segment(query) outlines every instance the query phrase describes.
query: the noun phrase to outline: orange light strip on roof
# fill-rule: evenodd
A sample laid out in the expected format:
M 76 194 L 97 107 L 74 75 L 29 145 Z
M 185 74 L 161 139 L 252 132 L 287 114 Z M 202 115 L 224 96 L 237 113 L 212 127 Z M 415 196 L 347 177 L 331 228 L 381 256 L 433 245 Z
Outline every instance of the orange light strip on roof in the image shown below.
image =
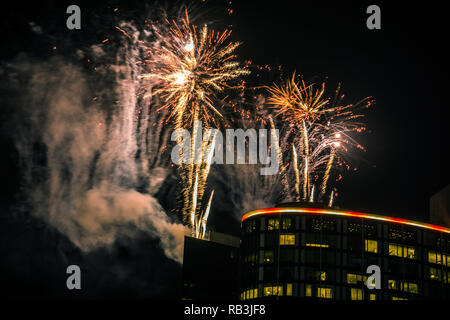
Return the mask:
M 450 229 L 445 227 L 424 223 L 404 219 L 400 218 L 381 216 L 382 215 L 367 214 L 358 212 L 350 211 L 343 211 L 328 209 L 306 208 L 292 208 L 287 207 L 283 208 L 272 208 L 262 209 L 251 211 L 247 213 L 242 217 L 241 222 L 251 217 L 261 215 L 267 215 L 279 213 L 302 213 L 323 214 L 345 216 L 384 221 L 389 222 L 401 224 L 414 226 L 441 232 L 450 233 Z

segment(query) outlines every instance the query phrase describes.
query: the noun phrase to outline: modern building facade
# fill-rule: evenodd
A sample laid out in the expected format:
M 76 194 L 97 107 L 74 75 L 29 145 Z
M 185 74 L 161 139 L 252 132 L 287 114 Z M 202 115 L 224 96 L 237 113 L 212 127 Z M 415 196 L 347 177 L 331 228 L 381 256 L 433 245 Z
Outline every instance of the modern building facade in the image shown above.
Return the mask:
M 315 206 L 311 204 L 288 203 L 272 208 L 257 210 L 246 213 L 242 219 L 239 272 L 239 291 L 241 300 L 262 299 L 323 299 L 346 300 L 403 300 L 426 299 L 450 299 L 450 229 L 444 227 L 396 218 Z M 379 266 L 381 273 L 381 289 L 367 289 L 366 282 L 368 275 L 366 268 L 371 265 Z

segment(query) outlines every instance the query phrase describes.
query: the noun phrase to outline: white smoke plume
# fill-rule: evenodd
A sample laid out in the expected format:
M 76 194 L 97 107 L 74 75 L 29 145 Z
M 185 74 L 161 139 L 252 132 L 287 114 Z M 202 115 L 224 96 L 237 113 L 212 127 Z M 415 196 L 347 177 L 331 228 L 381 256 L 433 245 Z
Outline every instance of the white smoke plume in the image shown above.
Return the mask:
M 51 224 L 85 252 L 103 246 L 111 245 L 118 237 L 132 237 L 135 232 L 142 231 L 160 239 L 160 244 L 167 257 L 181 263 L 184 235 L 189 232 L 183 225 L 172 221 L 154 196 L 169 173 L 168 167 L 161 159 L 161 154 L 167 134 L 163 129 L 162 115 L 150 109 L 150 102 L 138 100 L 139 82 L 138 51 L 130 42 L 115 53 L 114 63 L 97 67 L 95 72 L 89 72 L 78 65 L 57 57 L 44 61 L 31 61 L 22 56 L 8 66 L 15 71 L 10 74 L 11 86 L 21 89 L 20 107 L 23 120 L 17 140 L 17 148 L 21 156 L 24 175 L 24 185 L 28 189 L 34 214 Z M 98 58 L 108 55 L 97 45 L 89 54 Z M 36 164 L 36 157 L 42 157 L 41 163 Z M 42 150 L 35 151 L 36 142 Z

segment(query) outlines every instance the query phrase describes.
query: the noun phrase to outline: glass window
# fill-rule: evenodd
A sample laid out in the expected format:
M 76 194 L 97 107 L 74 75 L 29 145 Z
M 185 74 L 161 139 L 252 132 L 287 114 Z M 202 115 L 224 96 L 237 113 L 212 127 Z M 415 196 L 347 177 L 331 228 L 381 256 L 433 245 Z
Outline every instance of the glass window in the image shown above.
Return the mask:
M 308 274 L 308 279 L 310 280 L 321 281 L 325 281 L 326 279 L 326 272 L 324 271 L 309 271 Z
M 332 294 L 333 292 L 332 288 L 317 287 L 317 297 L 320 298 L 332 298 Z
M 278 219 L 270 218 L 267 221 L 267 230 L 275 230 L 279 229 L 279 221 Z
M 267 286 L 265 287 L 264 288 L 264 296 L 271 296 L 275 295 L 282 296 L 283 294 L 283 290 L 282 286 Z
M 361 289 L 355 288 L 351 288 L 351 300 L 363 300 L 363 290 Z
M 376 300 L 376 294 L 370 294 L 369 297 L 370 300 Z
M 415 259 L 416 257 L 416 251 L 414 247 L 408 247 L 406 246 L 389 243 L 389 255 L 400 257 L 402 257 L 411 259 Z
M 365 251 L 368 252 L 377 253 L 378 251 L 378 242 L 375 240 L 365 240 Z
M 305 287 L 305 296 L 310 297 L 312 296 L 312 289 L 310 284 L 306 284 Z
M 398 286 L 397 281 L 393 280 L 388 280 L 388 288 L 392 290 L 397 290 L 398 288 Z
M 295 235 L 293 234 L 280 234 L 280 245 L 295 245 Z
M 408 286 L 408 290 L 410 293 L 414 293 L 417 294 L 418 292 L 418 285 L 415 283 L 409 283 Z
M 315 247 L 328 248 L 329 246 L 328 244 L 312 243 L 306 243 L 306 246 L 311 247 Z
M 287 230 L 292 228 L 292 218 L 290 217 L 286 217 L 282 219 L 282 228 L 283 230 Z
M 396 297 L 394 296 L 393 295 L 392 300 L 409 300 L 406 298 Z
M 274 252 L 272 251 L 264 251 L 264 262 L 267 263 L 273 263 L 274 261 Z
M 292 283 L 287 283 L 286 286 L 286 296 L 292 296 Z
M 435 280 L 436 280 L 440 281 L 441 279 L 441 270 L 436 268 L 430 268 L 429 271 L 430 275 L 430 279 Z
M 347 274 L 347 283 L 350 284 L 356 284 L 357 282 L 357 275 L 355 274 Z
M 363 276 L 358 274 L 354 274 L 348 273 L 347 276 L 347 283 L 350 284 L 358 284 L 356 283 L 364 281 L 364 283 L 366 282 L 367 278 L 367 276 Z
M 280 260 L 284 262 L 293 262 L 294 260 L 294 249 L 292 248 L 286 247 L 288 248 L 284 247 L 280 249 Z

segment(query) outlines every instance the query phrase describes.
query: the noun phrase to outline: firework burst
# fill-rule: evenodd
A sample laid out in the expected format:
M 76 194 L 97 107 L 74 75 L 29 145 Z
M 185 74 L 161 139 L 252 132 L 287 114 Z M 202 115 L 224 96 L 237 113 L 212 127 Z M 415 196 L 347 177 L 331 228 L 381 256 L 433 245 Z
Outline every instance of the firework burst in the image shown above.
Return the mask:
M 145 82 L 143 88 L 144 97 L 158 96 L 164 102 L 160 108 L 171 110 L 168 119 L 174 122 L 175 129 L 182 128 L 192 128 L 191 145 L 189 164 L 180 165 L 180 174 L 182 181 L 182 214 L 185 220 L 190 226 L 194 236 L 204 235 L 204 227 L 206 223 L 203 218 L 209 214 L 212 193 L 207 208 L 203 212 L 201 205 L 211 164 L 211 157 L 214 141 L 214 137 L 210 143 L 202 143 L 198 154 L 199 160 L 194 164 L 195 153 L 194 146 L 196 139 L 198 120 L 206 127 L 218 126 L 223 115 L 217 107 L 217 94 L 234 87 L 230 84 L 232 80 L 250 72 L 242 68 L 235 60 L 234 50 L 241 44 L 229 41 L 230 31 L 218 32 L 208 29 L 206 25 L 200 28 L 190 23 L 187 10 L 183 17 L 178 21 L 165 19 L 167 28 L 163 29 L 153 26 L 153 30 L 156 38 L 152 45 L 143 45 L 145 56 L 144 64 L 147 71 L 140 76 Z
M 313 199 L 312 191 L 314 187 L 313 174 L 318 180 L 319 173 L 323 173 L 319 195 L 321 199 L 325 195 L 332 167 L 337 164 L 342 166 L 350 148 L 355 147 L 361 149 L 364 148 L 351 137 L 352 132 L 361 132 L 366 129 L 358 119 L 364 116 L 359 110 L 371 105 L 373 101 L 369 98 L 364 99 L 355 104 L 342 104 L 344 95 L 340 94 L 340 84 L 333 99 L 325 97 L 325 83 L 319 86 L 312 84 L 307 85 L 303 80 L 296 82 L 295 74 L 282 86 L 274 85 L 266 88 L 269 94 L 268 103 L 277 109 L 276 114 L 296 128 L 292 144 L 292 161 L 295 180 L 294 187 L 296 201 L 302 200 Z

